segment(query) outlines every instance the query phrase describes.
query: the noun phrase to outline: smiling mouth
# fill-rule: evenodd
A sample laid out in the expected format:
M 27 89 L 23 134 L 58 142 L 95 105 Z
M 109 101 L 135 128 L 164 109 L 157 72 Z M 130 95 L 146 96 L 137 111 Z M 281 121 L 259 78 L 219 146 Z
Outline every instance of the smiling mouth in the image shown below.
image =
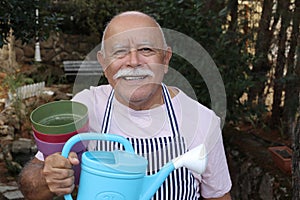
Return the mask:
M 147 75 L 145 76 L 125 76 L 119 77 L 125 80 L 130 80 L 128 81 L 133 80 L 142 80 L 148 77 Z
M 144 69 L 138 68 L 136 69 L 122 69 L 117 72 L 113 77 L 115 79 L 122 79 L 128 81 L 143 80 L 147 78 L 148 77 L 154 77 L 154 73 L 150 70 L 148 69 Z

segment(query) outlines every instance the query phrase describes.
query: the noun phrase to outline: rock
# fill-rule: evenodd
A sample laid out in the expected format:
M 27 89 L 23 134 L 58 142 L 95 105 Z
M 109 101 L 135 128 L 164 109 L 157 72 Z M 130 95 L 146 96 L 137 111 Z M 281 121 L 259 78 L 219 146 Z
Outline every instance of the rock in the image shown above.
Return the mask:
M 32 159 L 32 157 L 36 154 L 37 150 L 37 147 L 31 139 L 24 138 L 20 138 L 19 140 L 13 142 L 12 147 L 12 154 L 15 162 L 17 163 L 11 163 L 11 165 L 14 169 L 18 170 L 22 168 L 21 166 L 24 166 L 28 161 Z
M 56 95 L 55 100 L 69 100 L 70 99 L 68 95 L 67 97 L 67 94 L 62 92 L 57 91 Z
M 0 101 L 0 111 L 2 111 L 5 107 L 5 102 Z M 0 123 L 1 125 L 1 121 Z M 1 84 L 1 83 L 0 82 L 0 84 Z
M 8 191 L 15 190 L 19 188 L 17 186 L 13 186 L 3 185 L 1 183 L 0 188 L 0 192 L 2 193 Z
M 35 143 L 32 147 L 31 145 L 31 151 L 32 153 L 36 153 L 38 151 L 37 146 Z
M 43 46 L 43 49 L 49 49 L 53 48 L 54 39 L 52 35 L 47 39 L 49 40 L 45 40 L 41 42 L 41 46 Z
M 22 48 L 16 47 L 15 47 L 16 61 L 18 62 L 22 61 L 22 60 L 24 57 L 24 52 Z
M 1 124 L 2 125 L 6 124 L 8 121 L 8 120 L 4 113 L 2 114 L 0 114 L 0 118 Z
M 24 199 L 24 197 L 20 190 L 19 190 L 16 182 L 14 180 L 12 183 L 6 184 L 0 183 L 0 193 L 2 193 L 2 199 L 0 194 L 0 199 L 11 200 L 19 200 Z
M 10 162 L 11 160 L 12 162 L 13 158 L 10 152 L 8 152 L 3 156 L 5 156 L 5 160 Z
M 0 126 L 3 126 L 4 124 L 4 120 L 0 118 Z M 1 102 L 0 104 L 2 105 Z M 0 106 L 0 108 L 1 108 L 1 107 Z
M 20 125 L 21 127 L 19 116 L 15 114 L 13 115 L 11 115 L 11 116 L 9 124 L 13 126 L 15 129 L 20 130 Z
M 17 172 L 21 171 L 22 170 L 22 166 L 17 162 L 12 161 L 11 163 L 10 163 L 12 168 Z
M 14 140 L 13 135 L 15 134 L 10 134 L 12 135 L 6 135 L 5 137 L 1 137 L 1 142 L 8 141 L 13 141 Z
M 49 62 L 53 60 L 53 59 L 56 55 L 56 54 L 55 50 L 51 49 L 42 49 L 41 53 L 42 53 L 43 56 L 44 54 L 43 59 L 44 60 L 47 62 Z
M 8 125 L 1 125 L 0 128 L 0 136 L 13 136 L 14 134 L 14 128 Z
M 30 153 L 31 151 L 32 141 L 31 139 L 21 138 L 19 140 L 15 141 L 13 141 L 12 146 L 12 153 Z
M 9 200 L 19 200 L 24 198 L 24 197 L 20 190 L 16 190 L 14 191 L 10 191 L 3 193 L 4 197 L 8 199 Z
M 30 58 L 34 58 L 35 51 L 33 46 L 30 46 L 28 45 L 23 48 L 24 54 L 24 56 Z

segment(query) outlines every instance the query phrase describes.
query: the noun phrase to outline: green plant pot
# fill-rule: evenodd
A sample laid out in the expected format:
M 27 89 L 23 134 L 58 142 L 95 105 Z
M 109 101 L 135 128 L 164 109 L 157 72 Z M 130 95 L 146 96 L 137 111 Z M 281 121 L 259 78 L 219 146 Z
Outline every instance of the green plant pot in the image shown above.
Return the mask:
M 77 102 L 66 100 L 61 101 L 57 101 L 48 103 L 40 106 L 31 112 L 30 119 L 33 126 L 38 132 L 46 134 L 64 134 L 68 133 L 73 132 L 83 127 L 88 121 L 88 109 L 84 104 Z

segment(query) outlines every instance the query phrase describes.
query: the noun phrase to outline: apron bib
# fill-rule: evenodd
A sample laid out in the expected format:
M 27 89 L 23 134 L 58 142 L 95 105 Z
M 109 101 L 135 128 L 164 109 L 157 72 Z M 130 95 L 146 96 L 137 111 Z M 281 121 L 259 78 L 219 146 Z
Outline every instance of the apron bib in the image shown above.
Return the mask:
M 135 151 L 135 153 L 144 157 L 148 160 L 148 165 L 147 174 L 150 175 L 158 172 L 160 168 L 174 158 L 185 153 L 187 150 L 185 146 L 184 138 L 180 136 L 177 122 L 174 110 L 171 102 L 171 98 L 167 88 L 163 83 L 162 85 L 164 101 L 166 106 L 171 132 L 172 130 L 172 136 L 166 137 L 142 138 L 127 138 L 131 143 Z M 191 172 L 186 168 L 182 167 L 172 172 L 164 182 L 152 198 L 152 200 L 198 200 L 200 196 L 199 193 L 199 188 Z M 112 103 L 114 94 L 114 90 L 113 89 L 107 102 L 106 109 L 102 125 L 102 133 L 104 134 L 109 132 L 113 107 Z M 121 144 L 113 142 L 101 141 L 97 141 L 97 149 L 100 150 L 111 151 L 117 149 L 124 150 Z

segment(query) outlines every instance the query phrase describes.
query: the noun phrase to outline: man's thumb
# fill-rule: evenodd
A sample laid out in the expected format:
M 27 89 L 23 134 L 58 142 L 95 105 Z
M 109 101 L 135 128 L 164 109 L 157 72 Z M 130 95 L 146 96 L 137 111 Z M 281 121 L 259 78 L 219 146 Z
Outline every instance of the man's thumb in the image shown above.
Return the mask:
M 78 165 L 80 162 L 76 153 L 74 152 L 70 152 L 69 156 L 68 157 L 68 158 L 72 165 Z

